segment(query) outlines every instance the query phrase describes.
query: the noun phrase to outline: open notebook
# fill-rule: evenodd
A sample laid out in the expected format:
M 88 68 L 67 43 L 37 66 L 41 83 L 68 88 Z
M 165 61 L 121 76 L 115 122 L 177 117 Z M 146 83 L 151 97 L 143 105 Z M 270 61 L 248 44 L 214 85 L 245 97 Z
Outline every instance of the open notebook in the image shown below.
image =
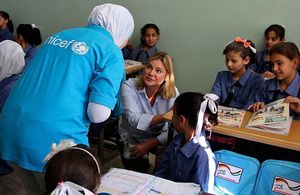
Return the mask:
M 98 190 L 98 193 L 103 192 L 109 193 L 113 195 L 124 195 L 122 194 L 131 195 L 155 195 L 159 194 L 166 195 L 180 195 L 184 194 L 193 195 L 197 195 L 200 191 L 199 185 L 192 183 L 183 183 L 175 182 L 157 177 L 153 176 L 153 175 L 141 173 L 124 169 L 114 168 L 107 173 L 102 177 L 100 187 Z

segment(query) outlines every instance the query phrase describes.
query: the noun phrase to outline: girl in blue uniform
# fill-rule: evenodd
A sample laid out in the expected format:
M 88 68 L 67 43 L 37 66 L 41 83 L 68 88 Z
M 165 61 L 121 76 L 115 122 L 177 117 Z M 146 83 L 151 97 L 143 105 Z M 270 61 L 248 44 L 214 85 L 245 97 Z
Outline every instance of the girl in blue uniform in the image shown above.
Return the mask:
M 255 98 L 257 102 L 249 107 L 249 109 L 253 107 L 253 111 L 256 111 L 263 107 L 267 104 L 276 100 L 284 98 L 286 103 L 289 103 L 290 107 L 290 115 L 294 118 L 292 119 L 300 120 L 299 113 L 300 115 L 300 78 L 296 68 L 299 66 L 299 61 L 300 57 L 298 48 L 294 43 L 289 42 L 279 43 L 275 45 L 270 49 L 269 53 L 272 64 L 272 71 L 276 77 L 266 81 L 261 86 Z M 300 152 L 295 151 L 277 147 L 263 144 L 256 143 L 248 144 L 249 148 L 249 155 L 257 158 L 262 162 L 267 159 L 272 159 L 285 160 L 297 162 L 300 162 Z
M 147 59 L 152 55 L 157 52 L 158 52 L 158 50 L 156 46 L 156 43 L 159 38 L 160 34 L 160 31 L 156 24 L 151 23 L 149 23 L 145 25 L 144 26 L 141 30 L 141 45 L 133 49 L 130 54 L 129 59 L 142 62 L 142 64 L 146 64 Z
M 22 47 L 24 51 L 25 55 L 25 64 L 24 69 L 25 69 L 37 51 L 37 50 L 36 46 L 40 45 L 42 41 L 42 39 L 40 31 L 34 24 L 20 24 L 17 28 L 16 32 L 15 41 L 19 43 Z
M 8 13 L 4 11 L 0 11 L 0 42 L 4 41 L 5 40 L 13 40 L 13 34 L 12 36 L 13 30 L 14 30 L 12 21 Z
M 254 103 L 256 93 L 260 86 L 263 82 L 263 78 L 259 74 L 251 72 L 247 67 L 248 64 L 253 64 L 256 60 L 256 49 L 254 48 L 254 44 L 250 41 L 243 40 L 238 37 L 227 45 L 222 53 L 225 55 L 225 61 L 228 71 L 223 71 L 219 72 L 216 79 L 211 92 L 219 96 L 220 99 L 216 101 L 221 105 L 246 110 L 250 105 Z
M 266 81 L 261 86 L 258 92 L 255 97 L 256 103 L 248 107 L 253 109 L 253 111 L 256 111 L 263 107 L 267 104 L 282 98 L 286 98 L 286 102 L 290 103 L 290 108 L 295 109 L 300 97 L 300 78 L 298 73 L 297 68 L 299 64 L 299 52 L 297 47 L 294 43 L 288 42 L 283 43 L 279 43 L 272 47 L 270 51 L 270 57 L 272 64 L 272 71 L 276 77 L 270 80 Z M 294 119 L 300 119 L 298 114 L 295 110 L 291 110 L 291 114 Z
M 273 24 L 266 29 L 264 34 L 265 36 L 265 42 L 266 50 L 265 50 L 258 52 L 257 57 L 257 63 L 251 65 L 251 66 L 248 67 L 255 72 L 261 74 L 264 78 L 268 79 L 270 78 L 274 78 L 275 75 L 272 73 L 269 52 L 272 46 L 278 43 L 286 41 L 285 40 L 285 30 L 282 26 L 275 24 Z
M 205 130 L 211 129 L 213 124 L 217 124 L 217 104 L 213 101 L 218 98 L 216 95 L 212 94 L 203 95 L 199 93 L 188 92 L 180 95 L 175 101 L 173 112 L 172 123 L 175 129 L 179 132 L 172 141 L 170 145 L 163 154 L 163 161 L 159 166 L 155 175 L 156 176 L 178 182 L 193 182 L 199 184 L 203 191 L 213 194 L 214 179 L 214 175 L 216 168 L 216 159 L 205 136 Z
M 216 101 L 221 105 L 246 110 L 250 105 L 254 103 L 256 93 L 261 85 L 263 84 L 264 80 L 262 76 L 258 74 L 251 71 L 247 68 L 248 64 L 253 64 L 256 60 L 256 50 L 254 44 L 250 41 L 244 40 L 239 37 L 237 37 L 234 41 L 230 42 L 225 48 L 223 52 L 225 56 L 225 61 L 228 71 L 223 71 L 219 72 L 216 79 L 211 92 L 219 96 L 219 100 Z M 235 146 L 237 142 L 237 138 L 227 137 L 229 136 L 219 135 L 214 133 L 210 141 L 213 151 L 222 149 L 235 150 Z

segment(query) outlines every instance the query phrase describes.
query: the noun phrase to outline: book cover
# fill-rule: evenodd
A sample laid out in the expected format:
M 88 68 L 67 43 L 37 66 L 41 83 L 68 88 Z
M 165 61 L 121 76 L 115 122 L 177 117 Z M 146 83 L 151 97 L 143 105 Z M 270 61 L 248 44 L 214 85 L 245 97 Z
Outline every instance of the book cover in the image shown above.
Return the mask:
M 256 129 L 261 130 L 268 130 L 275 133 L 284 134 L 288 134 L 289 129 L 291 124 L 291 120 L 292 120 L 289 115 L 289 104 L 285 103 L 283 98 L 279 100 L 275 101 L 268 104 L 267 105 L 256 112 L 253 113 L 248 122 L 246 126 L 246 128 Z
M 240 127 L 246 112 L 247 111 L 235 108 L 228 107 L 222 106 L 218 106 L 218 123 L 219 125 L 223 125 L 235 127 Z

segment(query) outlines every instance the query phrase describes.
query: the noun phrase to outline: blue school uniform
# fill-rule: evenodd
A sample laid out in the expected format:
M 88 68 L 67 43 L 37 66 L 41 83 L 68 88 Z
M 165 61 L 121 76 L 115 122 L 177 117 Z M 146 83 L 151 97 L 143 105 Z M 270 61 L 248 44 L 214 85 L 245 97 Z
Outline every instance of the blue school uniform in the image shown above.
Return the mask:
M 130 60 L 133 60 L 142 62 L 142 64 L 146 64 L 147 59 L 152 55 L 157 52 L 158 52 L 158 50 L 156 46 L 155 45 L 151 48 L 147 50 L 143 50 L 143 45 L 141 45 L 139 46 L 134 48 L 131 53 L 129 57 Z
M 285 90 L 281 90 L 279 85 L 279 81 L 276 77 L 272 79 L 265 81 L 258 91 L 255 98 L 256 102 L 263 102 L 266 104 L 270 103 L 279 99 L 286 98 L 284 97 L 291 96 L 300 98 L 300 77 L 298 73 L 296 73 L 296 76 L 290 85 Z M 293 118 L 297 120 L 300 120 L 300 118 L 297 113 L 290 109 L 290 113 Z
M 272 63 L 270 61 L 266 61 L 265 59 L 268 51 L 266 50 L 258 52 L 257 57 L 257 63 L 253 64 L 249 66 L 249 69 L 251 69 L 257 73 L 261 74 L 268 71 L 272 72 Z
M 87 112 L 87 107 L 89 102 L 93 102 L 98 103 L 113 110 L 116 102 L 116 96 L 120 86 L 122 78 L 125 73 L 124 66 L 124 62 L 120 48 L 114 44 L 113 38 L 107 30 L 100 26 L 94 25 L 90 25 L 83 28 L 77 28 L 63 31 L 48 38 L 39 50 L 14 87 L 11 92 L 2 111 L 0 122 L 0 144 L 1 156 L 3 159 L 15 162 L 20 166 L 26 169 L 34 171 L 42 172 L 45 164 L 42 161 L 51 150 L 52 143 L 58 143 L 62 140 L 73 139 L 76 144 L 83 144 L 88 145 L 88 127 L 91 122 L 88 117 Z
M 195 140 L 195 137 L 183 146 L 182 145 L 186 139 L 182 133 L 178 133 L 172 141 L 170 145 L 165 151 L 163 155 L 163 162 L 159 166 L 155 175 L 156 176 L 171 180 L 177 182 L 193 182 L 200 185 L 201 189 L 206 192 L 213 193 L 212 191 L 214 183 L 214 176 L 217 162 L 215 157 L 213 153 L 207 140 L 206 140 L 206 146 L 199 145 L 201 144 Z
M 27 46 L 24 50 L 25 56 L 25 65 L 23 69 L 23 72 L 27 66 L 34 56 L 38 50 L 39 49 L 37 49 L 32 45 Z
M 233 78 L 233 74 L 228 71 L 220 71 L 217 75 L 214 85 L 213 85 L 211 93 L 213 93 L 219 96 L 219 98 L 216 102 L 221 105 L 224 105 L 224 103 L 228 96 L 231 91 L 234 91 L 233 96 L 230 102 L 227 106 L 236 108 L 241 109 L 247 110 L 248 107 L 254 103 L 255 103 L 255 97 L 256 93 L 261 85 L 263 84 L 264 80 L 262 76 L 256 73 L 251 72 L 248 68 L 246 72 L 237 82 Z M 233 86 L 236 84 L 238 86 Z
M 4 79 L 0 82 L 0 112 L 1 114 L 4 105 L 10 93 L 10 92 L 15 84 L 18 80 L 20 76 L 18 75 L 13 75 L 9 77 Z
M 8 27 L 7 27 L 1 31 L 0 32 L 0 42 L 4 41 L 5 40 L 13 40 L 13 36 L 11 32 L 10 32 Z

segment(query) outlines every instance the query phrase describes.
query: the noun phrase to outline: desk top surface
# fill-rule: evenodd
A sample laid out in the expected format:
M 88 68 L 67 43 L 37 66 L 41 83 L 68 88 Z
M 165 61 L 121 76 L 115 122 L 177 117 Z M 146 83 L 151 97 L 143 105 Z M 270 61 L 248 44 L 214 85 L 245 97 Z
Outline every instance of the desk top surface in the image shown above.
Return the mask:
M 140 70 L 144 69 L 145 65 L 138 65 L 136 66 L 129 66 L 125 68 L 126 74 L 130 74 L 140 71 Z
M 245 128 L 245 126 L 250 118 L 252 114 L 252 112 L 247 111 L 245 115 L 240 128 L 233 127 L 222 125 L 218 125 L 213 127 L 213 132 L 226 135 L 240 138 L 253 141 L 267 144 L 281 147 L 294 150 L 300 151 L 300 121 L 294 120 L 292 122 L 289 133 L 288 135 L 284 135 L 257 130 L 249 129 Z M 164 115 L 164 119 L 169 122 L 170 122 L 173 114 L 173 112 L 169 112 Z

